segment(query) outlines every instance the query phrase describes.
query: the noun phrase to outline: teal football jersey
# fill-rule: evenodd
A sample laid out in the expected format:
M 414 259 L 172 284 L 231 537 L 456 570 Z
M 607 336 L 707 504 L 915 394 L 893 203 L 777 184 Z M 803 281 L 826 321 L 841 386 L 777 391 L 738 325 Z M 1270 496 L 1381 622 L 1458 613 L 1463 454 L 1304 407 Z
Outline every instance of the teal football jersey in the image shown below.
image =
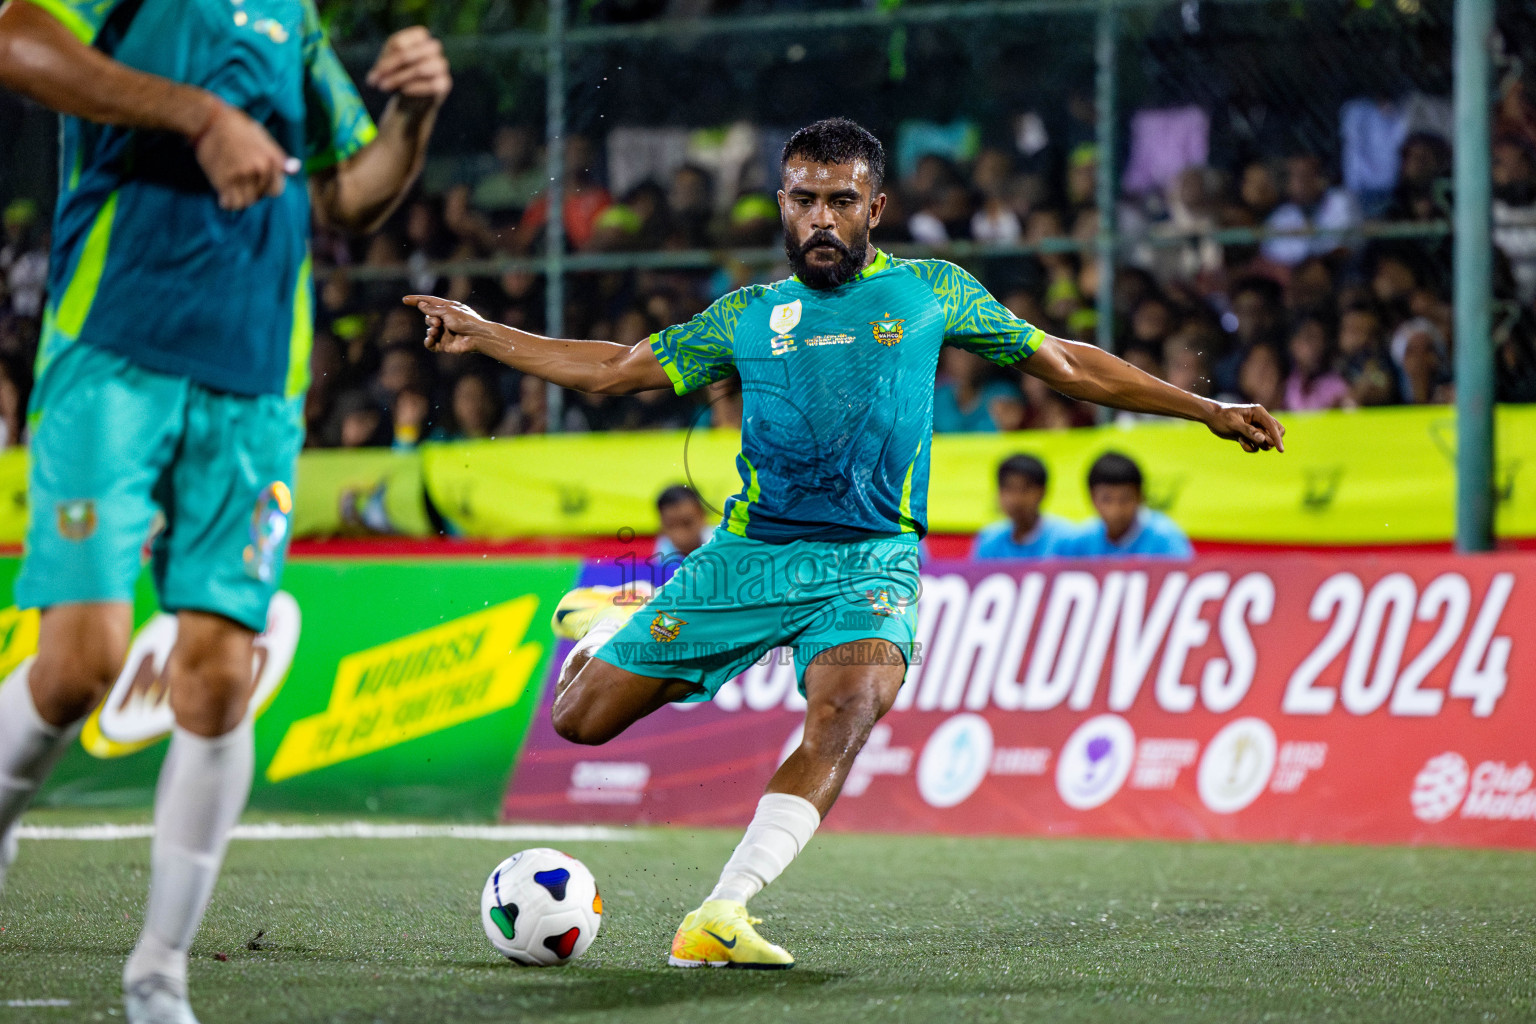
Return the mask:
M 652 335 L 651 346 L 679 395 L 739 373 L 743 395 L 742 448 L 737 460 L 743 488 L 724 507 L 723 526 L 734 534 L 766 541 L 855 539 L 909 532 L 924 535 L 936 365 L 941 345 L 953 344 L 1005 366 L 1032 356 L 1045 335 L 1011 313 L 964 270 L 943 260 L 897 260 L 877 251 L 875 260 L 854 280 L 834 289 L 815 290 L 793 278 L 770 285 L 753 285 L 727 294 L 694 319 Z
M 182 376 L 217 390 L 243 394 L 300 394 L 308 384 L 313 301 L 308 249 L 310 210 L 305 174 L 290 176 L 283 193 L 238 212 L 222 210 L 187 140 L 177 135 L 103 125 L 64 116 L 61 134 L 61 187 L 54 227 L 49 288 L 38 371 L 65 346 L 79 341 L 115 352 L 150 370 Z M 266 127 L 285 152 L 302 158 L 307 172 L 337 164 L 368 144 L 377 131 L 346 72 L 327 42 L 312 0 L 31 0 L 60 19 L 81 41 L 138 70 L 210 90 Z

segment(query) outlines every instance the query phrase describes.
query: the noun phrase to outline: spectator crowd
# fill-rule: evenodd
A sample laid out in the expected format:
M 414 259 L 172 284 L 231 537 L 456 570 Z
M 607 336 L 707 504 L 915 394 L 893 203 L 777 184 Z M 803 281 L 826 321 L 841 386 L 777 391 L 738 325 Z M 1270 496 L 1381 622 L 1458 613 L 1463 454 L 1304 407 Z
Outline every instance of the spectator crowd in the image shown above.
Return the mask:
M 1288 411 L 1448 402 L 1454 398 L 1450 238 L 1432 228 L 1448 220 L 1452 148 L 1447 101 L 1416 95 L 1345 103 L 1336 157 L 1297 149 L 1257 154 L 1220 167 L 1209 158 L 1209 121 L 1196 106 L 1138 111 L 1131 118 L 1116 221 L 1122 240 L 1114 287 L 1114 343 L 1123 358 L 1192 392 Z M 311 446 L 412 446 L 424 440 L 502 437 L 550 431 L 638 430 L 740 424 L 741 397 L 728 382 L 688 398 L 661 392 L 625 397 L 564 394 L 485 359 L 424 352 L 420 316 L 398 301 L 406 291 L 444 294 L 514 327 L 545 330 L 546 284 L 537 272 L 457 273 L 455 263 L 539 256 L 550 215 L 540 136 L 524 123 L 497 128 L 492 152 L 437 161 L 419 193 L 376 236 L 359 241 L 317 231 L 316 327 L 306 416 Z M 561 219 L 569 247 L 579 253 L 720 252 L 713 269 L 586 270 L 566 276 L 562 333 L 630 345 L 696 313 L 736 285 L 784 276 L 783 266 L 738 261 L 730 250 L 770 250 L 780 243 L 775 174 L 780 131 L 738 124 L 720 132 L 615 127 L 603 138 L 567 138 Z M 986 132 L 969 123 L 904 122 L 890 143 L 889 204 L 874 244 L 941 255 L 952 242 L 981 243 L 963 260 L 1014 313 L 1053 334 L 1089 342 L 1098 338 L 1097 155 L 1086 113 L 1064 132 L 1025 112 Z M 1497 398 L 1509 402 L 1536 402 L 1536 101 L 1518 78 L 1505 85 L 1496 108 L 1491 167 L 1494 203 Z M 26 402 L 46 288 L 48 226 L 42 209 L 21 199 L 6 205 L 0 251 L 0 443 L 24 439 Z M 1095 422 L 1095 411 L 959 350 L 945 348 L 937 365 L 935 430 L 1071 429 Z M 1417 237 L 1382 237 L 1381 223 L 1427 226 Z

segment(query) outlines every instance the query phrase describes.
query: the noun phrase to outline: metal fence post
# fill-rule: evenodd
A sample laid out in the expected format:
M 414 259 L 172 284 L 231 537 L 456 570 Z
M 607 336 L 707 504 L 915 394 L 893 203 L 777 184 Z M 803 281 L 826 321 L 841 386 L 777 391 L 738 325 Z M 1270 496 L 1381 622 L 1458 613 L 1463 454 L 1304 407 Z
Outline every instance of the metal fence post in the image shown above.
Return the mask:
M 1455 7 L 1455 64 L 1454 105 L 1458 135 L 1454 156 L 1455 367 L 1457 430 L 1455 539 L 1459 552 L 1490 551 L 1493 537 L 1493 430 L 1494 376 L 1491 331 L 1491 276 L 1492 272 L 1490 152 L 1490 49 L 1494 0 L 1457 0 Z
M 546 39 L 547 74 L 546 121 L 547 216 L 544 270 L 545 274 L 545 335 L 552 337 L 563 335 L 565 234 L 563 221 L 566 77 L 565 0 L 549 0 Z M 557 432 L 562 422 L 563 391 L 557 385 L 548 384 L 547 393 L 548 431 Z
M 1115 146 L 1117 114 L 1117 73 L 1118 21 L 1115 0 L 1099 0 L 1096 27 L 1095 61 L 1096 65 L 1095 94 L 1097 153 L 1096 203 L 1098 211 L 1096 250 L 1099 268 L 1096 302 L 1097 315 L 1096 338 L 1099 347 L 1112 353 L 1115 349 L 1114 298 L 1115 289 L 1116 221 L 1116 201 L 1117 183 Z

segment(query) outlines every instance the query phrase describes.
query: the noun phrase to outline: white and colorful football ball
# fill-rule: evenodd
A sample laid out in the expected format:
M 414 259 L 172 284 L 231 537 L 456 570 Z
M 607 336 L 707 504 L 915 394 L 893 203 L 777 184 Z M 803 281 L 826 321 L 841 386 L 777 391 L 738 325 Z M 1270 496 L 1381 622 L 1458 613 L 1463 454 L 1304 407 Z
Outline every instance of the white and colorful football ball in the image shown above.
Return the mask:
M 481 896 L 481 922 L 492 945 L 509 960 L 524 966 L 556 966 L 581 957 L 600 930 L 602 903 L 593 874 L 578 860 L 553 849 L 536 848 L 518 852 L 500 863 L 488 878 Z

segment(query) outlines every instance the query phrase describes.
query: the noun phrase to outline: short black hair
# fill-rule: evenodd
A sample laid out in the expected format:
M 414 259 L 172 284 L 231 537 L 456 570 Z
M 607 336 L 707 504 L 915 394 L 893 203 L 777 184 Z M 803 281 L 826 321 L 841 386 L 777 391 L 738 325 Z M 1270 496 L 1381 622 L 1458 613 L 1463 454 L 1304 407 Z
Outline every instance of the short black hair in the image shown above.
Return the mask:
M 782 150 L 780 164 L 781 176 L 790 159 L 797 157 L 818 163 L 845 164 L 863 160 L 869 169 L 872 185 L 872 194 L 878 194 L 883 184 L 886 161 L 884 148 L 877 137 L 857 123 L 849 119 L 838 117 L 820 120 L 797 131 L 787 140 Z
M 1243 277 L 1234 283 L 1230 291 L 1230 301 L 1234 301 L 1238 295 L 1247 292 L 1256 293 L 1270 308 L 1278 308 L 1283 305 L 1284 293 L 1280 284 L 1272 278 L 1255 274 Z
M 659 513 L 670 507 L 687 502 L 694 504 L 703 509 L 703 502 L 697 492 L 687 485 L 677 484 L 665 488 L 656 499 L 656 506 Z
M 1001 462 L 997 470 L 997 483 L 1001 488 L 1006 477 L 1011 475 L 1018 476 L 1042 488 L 1047 485 L 1048 475 L 1046 467 L 1039 459 L 1031 455 L 1021 453 L 1010 456 Z
M 1140 489 L 1143 485 L 1143 476 L 1138 466 L 1132 459 L 1118 452 L 1108 452 L 1099 457 L 1092 465 L 1088 473 L 1087 484 L 1090 491 L 1097 486 L 1108 485 L 1132 485 Z

